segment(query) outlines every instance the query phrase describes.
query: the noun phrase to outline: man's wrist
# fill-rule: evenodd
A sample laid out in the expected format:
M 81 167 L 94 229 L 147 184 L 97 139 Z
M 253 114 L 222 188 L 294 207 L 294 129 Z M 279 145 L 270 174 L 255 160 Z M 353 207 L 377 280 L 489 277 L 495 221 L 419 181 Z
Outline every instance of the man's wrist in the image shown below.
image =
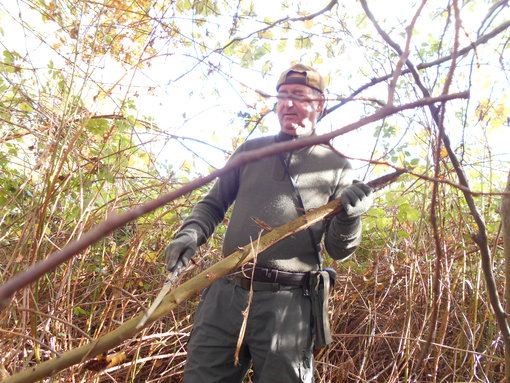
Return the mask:
M 198 243 L 202 241 L 205 241 L 205 235 L 202 228 L 199 224 L 195 223 L 189 223 L 182 227 L 179 231 L 175 236 L 175 238 L 178 238 L 185 235 L 191 237 Z
M 335 216 L 336 221 L 340 223 L 345 225 L 349 225 L 355 223 L 359 220 L 360 220 L 361 216 L 357 215 L 358 216 L 349 216 L 344 212 L 346 211 L 342 211 Z

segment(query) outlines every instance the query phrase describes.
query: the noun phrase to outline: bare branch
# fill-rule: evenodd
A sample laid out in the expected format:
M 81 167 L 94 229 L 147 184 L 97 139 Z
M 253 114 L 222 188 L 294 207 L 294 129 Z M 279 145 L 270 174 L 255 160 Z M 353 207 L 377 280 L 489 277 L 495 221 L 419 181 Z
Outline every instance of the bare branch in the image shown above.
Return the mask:
M 505 302 L 507 311 L 510 306 L 510 194 L 503 197 L 501 203 L 502 233 L 504 246 L 505 264 L 505 278 L 506 282 L 505 289 Z M 507 381 L 510 381 L 510 350 L 505 347 L 505 373 Z M 506 192 L 510 193 L 510 171 L 507 178 Z
M 404 50 L 401 55 L 393 72 L 393 76 L 388 87 L 388 93 L 387 102 L 390 106 L 394 103 L 394 99 L 396 86 L 398 79 L 401 73 L 404 62 L 406 61 L 410 53 L 410 45 L 415 24 L 421 12 L 427 1 L 428 0 L 422 0 L 421 4 L 408 27 L 406 27 L 406 41 Z M 367 7 L 366 11 L 369 9 Z
M 288 17 L 285 17 L 278 20 L 261 29 L 255 31 L 243 37 L 235 38 L 233 39 L 223 47 L 217 49 L 216 51 L 223 51 L 231 45 L 237 42 L 242 41 L 252 36 L 257 34 L 262 33 L 280 24 L 287 22 L 307 21 L 312 19 L 318 16 L 331 10 L 333 6 L 337 4 L 337 0 L 331 0 L 327 6 L 321 10 L 310 15 L 299 17 L 292 18 Z
M 457 56 L 459 57 L 467 55 L 470 51 L 483 44 L 488 42 L 489 40 L 510 28 L 510 20 L 503 23 L 488 33 L 484 35 L 468 46 L 458 51 Z M 393 74 L 392 73 L 387 75 L 371 79 L 371 81 L 355 90 L 350 96 L 338 104 L 329 108 L 325 111 L 324 116 L 333 112 L 342 106 L 347 102 L 355 98 L 355 96 L 374 85 L 388 80 L 392 78 Z M 449 55 L 430 62 L 418 64 L 415 69 L 420 70 L 435 66 L 448 61 L 452 59 L 452 55 Z M 402 71 L 402 74 L 406 74 L 411 73 L 412 70 L 408 68 Z
M 401 171 L 412 176 L 426 181 L 433 182 L 441 184 L 448 185 L 454 188 L 470 194 L 476 197 L 485 196 L 510 196 L 510 192 L 506 191 L 500 192 L 480 192 L 474 191 L 464 186 L 446 179 L 442 178 L 437 178 L 414 172 L 410 169 L 402 168 L 385 161 L 370 160 L 348 156 L 342 153 L 339 153 L 335 148 L 331 146 L 332 150 L 336 151 L 339 155 L 347 159 L 356 161 L 365 162 L 376 165 L 386 166 L 393 169 L 397 171 Z

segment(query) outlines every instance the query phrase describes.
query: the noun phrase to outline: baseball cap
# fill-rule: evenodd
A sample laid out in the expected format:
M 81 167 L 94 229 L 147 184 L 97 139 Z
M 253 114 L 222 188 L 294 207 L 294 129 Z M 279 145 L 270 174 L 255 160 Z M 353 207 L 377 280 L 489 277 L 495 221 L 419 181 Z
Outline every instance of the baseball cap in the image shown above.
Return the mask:
M 321 75 L 316 70 L 309 66 L 302 64 L 295 64 L 281 74 L 279 80 L 278 80 L 276 89 L 278 90 L 281 85 L 286 84 L 302 84 L 308 86 L 321 92 L 322 94 L 324 91 L 324 81 Z M 288 76 L 293 73 L 300 73 L 306 76 Z

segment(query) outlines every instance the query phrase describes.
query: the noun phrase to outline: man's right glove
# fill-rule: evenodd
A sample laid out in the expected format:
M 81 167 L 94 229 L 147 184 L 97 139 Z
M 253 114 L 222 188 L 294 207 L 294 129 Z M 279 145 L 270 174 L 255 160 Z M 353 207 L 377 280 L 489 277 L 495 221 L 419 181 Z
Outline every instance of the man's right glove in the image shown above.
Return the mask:
M 196 231 L 190 228 L 185 227 L 184 229 L 179 232 L 174 240 L 165 248 L 165 261 L 167 265 L 167 269 L 169 272 L 173 272 L 177 274 L 181 273 L 195 253 L 198 245 L 198 235 Z

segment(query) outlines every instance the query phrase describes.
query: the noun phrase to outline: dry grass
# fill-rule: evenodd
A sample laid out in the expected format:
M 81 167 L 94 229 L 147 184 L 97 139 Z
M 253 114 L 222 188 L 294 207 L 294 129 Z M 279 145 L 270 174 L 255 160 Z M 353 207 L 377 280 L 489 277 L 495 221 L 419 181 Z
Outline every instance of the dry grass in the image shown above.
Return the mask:
M 439 321 L 433 344 L 420 364 L 422 352 L 430 327 L 433 258 L 425 245 L 417 252 L 414 247 L 405 247 L 405 241 L 389 255 L 385 245 L 381 249 L 362 250 L 363 257 L 369 256 L 371 261 L 366 264 L 356 259 L 338 265 L 339 278 L 332 297 L 331 314 L 335 343 L 317 356 L 317 382 L 497 382 L 503 379 L 503 353 L 498 331 L 484 295 L 476 254 L 467 255 L 462 249 L 448 253 L 448 260 L 443 266 Z M 163 278 L 163 266 L 157 262 L 150 262 L 133 249 L 118 263 L 104 255 L 104 269 L 99 273 L 96 264 L 91 264 L 91 254 L 81 256 L 35 285 L 18 293 L 8 310 L 2 314 L 0 351 L 3 365 L 10 374 L 76 347 L 113 329 L 137 313 L 154 298 Z M 125 359 L 120 364 L 98 372 L 86 370 L 83 364 L 66 370 L 55 376 L 58 382 L 180 382 L 186 351 L 185 347 L 198 297 L 180 306 L 172 315 L 143 331 L 137 338 L 125 343 L 111 353 L 125 353 Z M 207 260 L 198 262 L 197 270 L 207 267 L 215 259 L 216 249 L 211 247 L 201 253 L 208 253 Z

